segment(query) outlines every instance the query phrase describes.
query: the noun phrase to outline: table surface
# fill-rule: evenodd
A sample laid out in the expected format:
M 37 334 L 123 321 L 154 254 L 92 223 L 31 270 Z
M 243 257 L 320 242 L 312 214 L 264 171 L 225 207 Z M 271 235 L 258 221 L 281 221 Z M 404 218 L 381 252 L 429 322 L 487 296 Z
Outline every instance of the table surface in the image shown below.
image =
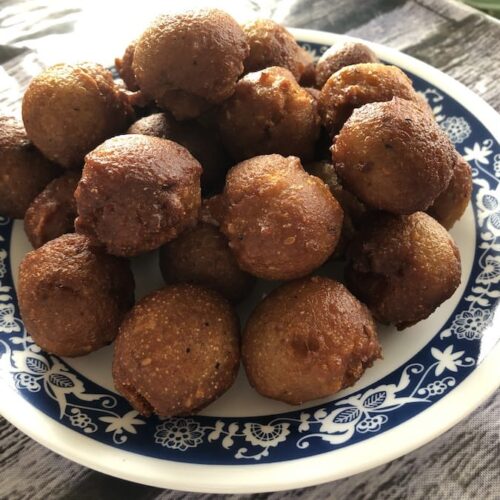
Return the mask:
M 450 0 L 247 0 L 238 2 L 203 2 L 224 7 L 241 19 L 250 16 L 270 17 L 289 26 L 317 29 L 348 34 L 385 44 L 410 54 L 446 72 L 481 96 L 498 111 L 500 107 L 500 23 L 488 16 Z M 494 396 L 461 423 L 429 444 L 399 459 L 364 473 L 324 485 L 298 490 L 258 495 L 258 498 L 331 498 L 340 499 L 395 498 L 500 499 L 500 392 Z M 0 113 L 18 113 L 20 93 L 27 80 L 23 80 L 21 59 L 41 65 L 54 58 L 54 45 L 69 52 L 77 33 L 84 36 L 85 46 L 96 46 L 106 40 L 102 47 L 114 46 L 104 36 L 111 22 L 116 32 L 126 36 L 124 28 L 130 18 L 146 21 L 159 7 L 145 5 L 139 10 L 136 3 L 120 2 L 119 10 L 111 17 L 98 12 L 93 2 L 32 0 L 26 2 L 0 1 Z M 133 498 L 148 499 L 215 498 L 215 495 L 194 495 L 135 484 L 92 471 L 58 456 L 30 439 L 0 417 L 0 499 L 90 498 L 95 499 Z M 57 51 L 55 57 L 68 60 Z

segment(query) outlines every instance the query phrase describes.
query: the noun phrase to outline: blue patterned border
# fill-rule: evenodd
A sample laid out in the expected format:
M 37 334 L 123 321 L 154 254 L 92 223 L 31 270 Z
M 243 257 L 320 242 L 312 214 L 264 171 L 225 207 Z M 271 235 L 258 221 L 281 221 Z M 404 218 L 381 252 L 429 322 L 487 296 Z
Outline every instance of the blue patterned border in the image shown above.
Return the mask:
M 123 398 L 97 385 L 73 370 L 60 359 L 42 352 L 33 342 L 20 319 L 15 291 L 13 285 L 9 252 L 12 223 L 9 219 L 0 219 L 0 378 L 16 390 L 35 407 L 67 427 L 103 443 L 142 455 L 189 463 L 212 464 L 232 464 L 277 462 L 312 456 L 357 443 L 388 430 L 410 419 L 441 399 L 469 375 L 479 360 L 482 333 L 491 322 L 500 294 L 500 147 L 485 127 L 470 113 L 450 97 L 414 75 L 410 75 L 416 87 L 427 99 L 434 111 L 437 120 L 473 168 L 474 185 L 472 202 L 476 221 L 477 242 L 473 267 L 464 293 L 454 313 L 430 342 L 407 363 L 375 383 L 348 397 L 306 410 L 251 418 L 224 418 L 197 416 L 162 420 L 155 417 L 145 419 L 132 410 Z M 328 47 L 314 44 L 302 44 L 316 56 Z M 496 335 L 492 345 L 500 339 L 500 331 Z

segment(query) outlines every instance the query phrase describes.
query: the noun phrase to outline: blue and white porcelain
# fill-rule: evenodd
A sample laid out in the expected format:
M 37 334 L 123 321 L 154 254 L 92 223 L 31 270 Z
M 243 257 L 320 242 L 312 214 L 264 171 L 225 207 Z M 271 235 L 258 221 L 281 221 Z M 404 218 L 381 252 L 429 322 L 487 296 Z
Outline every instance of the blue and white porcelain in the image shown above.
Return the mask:
M 428 319 L 400 333 L 389 327 L 380 328 L 385 359 L 378 361 L 355 386 L 330 398 L 296 408 L 259 397 L 249 386 L 242 372 L 232 390 L 197 416 L 164 419 L 141 417 L 113 388 L 110 371 L 111 347 L 82 358 L 62 359 L 43 352 L 33 342 L 20 319 L 16 295 L 17 266 L 29 247 L 20 222 L 0 218 L 0 412 L 27 434 L 58 453 L 87 466 L 131 480 L 174 489 L 209 492 L 251 492 L 287 489 L 336 479 L 383 463 L 416 448 L 445 431 L 491 394 L 500 383 L 500 319 L 495 312 L 500 296 L 500 117 L 483 101 L 446 75 L 410 57 L 381 46 L 370 44 L 382 60 L 403 67 L 432 107 L 438 122 L 472 167 L 474 184 L 471 205 L 451 232 L 461 250 L 463 266 L 462 284 L 455 294 Z M 138 275 L 139 296 L 162 285 L 153 257 L 141 257 L 133 263 Z M 295 36 L 317 57 L 339 37 L 332 34 L 294 29 Z M 263 284 L 241 308 L 243 319 L 268 288 Z

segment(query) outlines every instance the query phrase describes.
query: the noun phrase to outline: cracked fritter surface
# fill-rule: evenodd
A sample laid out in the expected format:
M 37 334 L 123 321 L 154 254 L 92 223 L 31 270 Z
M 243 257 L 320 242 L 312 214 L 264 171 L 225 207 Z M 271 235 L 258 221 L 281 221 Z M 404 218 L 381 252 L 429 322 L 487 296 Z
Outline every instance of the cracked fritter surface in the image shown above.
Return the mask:
M 278 67 L 271 67 L 255 73 L 248 74 L 238 81 L 234 95 L 223 103 L 218 114 L 218 124 L 224 146 L 237 161 L 250 158 L 258 155 L 274 153 L 297 156 L 304 160 L 311 160 L 314 154 L 315 143 L 319 135 L 320 125 L 316 101 L 309 92 L 299 85 L 288 70 Z
M 355 298 L 343 285 L 331 279 L 314 276 L 291 282 L 277 288 L 260 303 L 249 318 L 242 339 L 242 358 L 249 381 L 260 394 L 292 404 L 299 404 L 333 394 L 346 387 L 353 385 L 382 353 L 378 340 L 376 326 L 368 309 Z
M 223 394 L 234 382 L 240 362 L 239 325 L 237 316 L 227 301 L 214 291 L 197 286 L 184 284 L 168 286 L 151 294 L 139 301 L 127 316 L 122 324 L 115 344 L 113 364 L 113 377 L 116 389 L 142 414 L 148 416 L 154 413 L 162 417 L 190 414 L 201 409 Z
M 417 93 L 414 89 L 411 81 L 405 73 L 397 67 L 378 63 L 365 63 L 347 66 L 334 73 L 327 81 L 322 88 L 319 103 L 319 108 L 322 124 L 332 136 L 338 132 L 354 110 L 368 103 L 389 101 L 395 97 L 421 103 Z

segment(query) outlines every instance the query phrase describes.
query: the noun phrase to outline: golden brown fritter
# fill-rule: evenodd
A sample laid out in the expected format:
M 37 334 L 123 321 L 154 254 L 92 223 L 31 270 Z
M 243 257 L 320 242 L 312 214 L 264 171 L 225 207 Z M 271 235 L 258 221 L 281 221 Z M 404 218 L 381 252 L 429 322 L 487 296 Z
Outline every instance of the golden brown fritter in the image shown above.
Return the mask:
M 355 234 L 357 224 L 366 212 L 366 208 L 354 195 L 343 188 L 332 164 L 324 161 L 319 161 L 308 164 L 304 167 L 307 172 L 318 177 L 327 185 L 335 199 L 339 202 L 344 214 L 342 229 L 340 238 L 332 258 L 343 257 L 349 243 Z
M 369 311 L 341 284 L 331 279 L 314 276 L 291 282 L 278 287 L 259 304 L 248 320 L 242 339 L 242 358 L 248 378 L 252 386 L 262 395 L 292 404 L 301 404 L 311 400 L 328 396 L 354 384 L 381 354 L 376 327 Z
M 235 257 L 229 247 L 227 239 L 218 228 L 211 224 L 200 222 L 198 225 L 185 231 L 174 240 L 161 247 L 159 259 L 162 274 L 166 283 L 189 283 L 201 285 L 215 290 L 233 302 L 239 302 L 249 294 L 253 286 L 255 279 L 250 275 L 239 268 Z
M 34 248 L 38 248 L 47 242 L 56 238 L 64 234 L 74 232 L 74 222 L 77 215 L 76 200 L 73 196 L 81 176 L 79 172 L 68 172 L 49 183 L 45 189 L 36 197 L 27 209 L 24 220 L 24 228 L 29 240 Z
M 77 232 L 90 236 L 93 243 L 104 245 L 108 253 L 121 256 L 133 256 L 156 248 L 176 237 L 183 230 L 196 222 L 201 201 L 199 180 L 202 167 L 185 148 L 169 140 L 141 135 L 124 135 L 110 139 L 87 155 L 81 180 L 75 193 L 79 215 L 75 223 Z
M 148 416 L 154 413 L 162 417 L 190 414 L 201 409 L 222 395 L 234 382 L 240 361 L 239 330 L 238 318 L 228 302 L 216 292 L 196 286 L 183 284 L 168 286 L 149 295 L 138 302 L 121 325 L 120 332 L 115 344 L 113 367 L 113 377 L 116 389 L 142 414 Z
M 310 71 L 310 67 L 313 61 L 311 56 L 303 49 L 299 46 L 294 37 L 281 25 L 270 19 L 259 19 L 247 23 L 242 26 L 244 32 L 247 38 L 250 50 L 248 55 L 244 62 L 244 69 L 245 73 L 257 72 L 269 67 L 278 66 L 289 70 L 298 82 L 306 71 Z
M 348 215 L 355 224 L 363 217 L 366 212 L 366 207 L 350 192 L 345 189 L 342 185 L 333 165 L 326 161 L 317 161 L 308 164 L 304 167 L 307 172 L 320 178 L 328 187 L 333 196 L 334 196 L 341 206 L 344 212 L 344 216 Z
M 128 129 L 127 134 L 140 134 L 158 137 L 171 140 L 185 147 L 200 163 L 203 169 L 201 177 L 201 186 L 204 193 L 215 191 L 223 187 L 226 173 L 229 167 L 229 160 L 222 146 L 214 134 L 194 121 L 184 122 L 178 122 L 167 112 L 165 113 L 158 113 L 142 118 L 136 122 Z
M 343 214 L 341 207 L 321 180 L 308 174 L 304 171 L 298 158 L 292 157 L 285 158 L 279 155 L 269 155 L 256 157 L 238 164 L 229 171 L 224 193 L 225 211 L 222 229 L 242 269 L 262 279 L 287 280 L 305 276 L 325 262 L 335 249 L 341 233 Z
M 125 84 L 128 90 L 136 92 L 135 91 L 139 90 L 135 76 L 132 65 L 134 57 L 136 41 L 133 41 L 128 45 L 122 58 L 115 58 L 115 65 L 121 78 Z
M 177 120 L 195 118 L 212 106 L 225 100 L 234 92 L 236 81 L 243 72 L 243 62 L 248 54 L 248 46 L 245 35 L 236 21 L 226 13 L 217 9 L 209 9 L 159 16 L 137 41 L 133 61 L 133 70 L 140 89 L 147 95 L 153 97 L 160 108 L 170 111 Z
M 345 67 L 333 74 L 322 87 L 319 103 L 319 111 L 323 125 L 332 136 L 338 132 L 354 110 L 368 103 L 389 101 L 395 97 L 420 103 L 417 92 L 413 89 L 412 82 L 403 71 L 396 67 L 377 63 L 367 63 L 363 64 L 357 64 Z
M 277 67 L 271 67 L 258 72 L 248 74 L 237 83 L 234 95 L 223 103 L 218 114 L 218 124 L 223 144 L 236 161 L 247 159 L 258 155 L 274 153 L 297 156 L 304 160 L 311 160 L 314 154 L 315 143 L 320 131 L 320 125 L 316 101 L 305 88 L 300 87 L 288 70 Z
M 308 51 L 301 47 L 300 56 L 305 68 L 303 73 L 299 80 L 300 85 L 304 87 L 314 87 L 316 80 L 316 64 L 312 55 Z
M 29 140 L 21 123 L 11 117 L 0 116 L 0 215 L 20 219 L 24 217 L 26 210 L 35 197 L 39 194 L 50 181 L 60 173 L 59 168 L 44 157 Z
M 469 164 L 457 152 L 457 162 L 455 165 L 451 179 L 447 187 L 435 200 L 432 205 L 428 208 L 427 213 L 436 219 L 448 230 L 461 218 L 466 209 L 471 197 L 472 187 L 472 173 Z
M 100 65 L 87 63 L 76 65 L 58 64 L 46 69 L 31 81 L 23 97 L 22 110 L 23 120 L 28 136 L 46 157 L 66 168 L 81 168 L 86 154 L 106 139 L 123 132 L 132 120 L 133 112 L 127 98 L 114 83 L 111 73 Z
M 202 222 L 211 224 L 219 228 L 224 218 L 225 210 L 225 202 L 223 194 L 218 194 L 208 198 L 203 198 L 199 217 Z
M 317 88 L 321 89 L 329 78 L 335 73 L 346 66 L 365 63 L 377 63 L 378 59 L 372 50 L 362 43 L 345 40 L 340 40 L 323 53 L 316 65 L 316 84 Z
M 48 352 L 62 356 L 80 356 L 96 350 L 113 341 L 118 332 L 118 328 L 125 313 L 134 304 L 134 279 L 126 260 L 107 255 L 101 250 L 92 246 L 85 236 L 73 234 L 66 234 L 27 254 L 21 263 L 19 270 L 19 281 L 17 291 L 22 319 L 28 331 L 38 345 Z
M 428 317 L 433 311 L 452 295 L 461 282 L 461 267 L 459 251 L 449 234 L 436 220 L 421 211 L 407 216 L 395 216 L 388 214 L 378 214 L 376 219 L 372 219 L 351 246 L 349 250 L 350 261 L 346 270 L 346 278 L 349 289 L 368 306 L 376 319 L 383 323 L 395 324 L 400 330 Z
M 391 101 L 372 103 L 355 110 L 338 135 L 332 148 L 332 155 L 336 170 L 344 186 L 366 204 L 374 208 L 398 214 L 408 214 L 421 210 L 426 210 L 446 187 L 451 177 L 456 159 L 455 149 L 446 135 L 432 118 L 415 104 L 409 101 L 395 98 Z

